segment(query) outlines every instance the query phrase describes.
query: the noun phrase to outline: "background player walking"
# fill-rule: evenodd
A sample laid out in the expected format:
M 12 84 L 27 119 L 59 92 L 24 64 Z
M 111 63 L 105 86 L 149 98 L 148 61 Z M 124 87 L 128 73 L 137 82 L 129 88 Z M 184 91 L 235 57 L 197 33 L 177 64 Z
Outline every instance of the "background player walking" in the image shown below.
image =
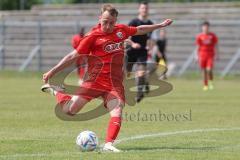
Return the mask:
M 198 34 L 196 39 L 196 43 L 198 47 L 198 61 L 203 73 L 203 81 L 204 85 L 203 90 L 205 91 L 209 89 L 212 90 L 213 88 L 213 69 L 215 57 L 217 53 L 218 49 L 217 45 L 218 41 L 218 39 L 214 32 L 210 32 L 209 27 L 210 29 L 210 23 L 207 21 L 206 21 L 202 23 L 202 33 Z
M 147 93 L 149 90 L 149 86 L 145 74 L 146 76 L 146 64 L 148 55 L 147 46 L 147 42 L 150 38 L 151 36 L 151 32 L 148 33 L 143 35 L 136 35 L 131 37 L 131 40 L 135 43 L 139 45 L 139 46 L 140 47 L 136 48 L 131 47 L 127 52 L 127 71 L 131 73 L 134 64 L 136 64 L 137 65 L 135 79 L 136 77 L 136 83 L 138 91 L 136 98 L 136 102 L 140 102 L 144 96 L 144 92 L 145 88 Z M 139 14 L 138 17 L 130 21 L 129 26 L 134 26 L 136 27 L 142 25 L 152 25 L 153 23 L 152 21 L 148 19 L 149 9 L 148 3 L 146 2 L 142 2 L 139 4 L 139 8 L 138 10 Z

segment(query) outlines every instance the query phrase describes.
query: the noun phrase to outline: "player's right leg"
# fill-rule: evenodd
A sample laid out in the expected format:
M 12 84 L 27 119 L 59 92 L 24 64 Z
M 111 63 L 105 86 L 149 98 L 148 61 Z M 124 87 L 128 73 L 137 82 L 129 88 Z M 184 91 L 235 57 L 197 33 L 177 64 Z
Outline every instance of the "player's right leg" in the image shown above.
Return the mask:
M 68 114 L 70 115 L 74 115 L 78 113 L 85 105 L 85 104 L 89 102 L 89 101 L 90 100 L 86 99 L 80 95 L 76 95 L 78 96 L 72 96 L 70 100 L 65 102 L 66 103 L 62 104 L 62 110 L 63 112 Z
M 136 54 L 130 53 L 126 55 L 125 59 L 126 63 L 126 67 L 127 77 L 130 77 L 131 76 L 131 72 L 133 72 L 132 69 L 133 71 L 133 67 L 136 61 L 136 56 L 133 56 Z
M 137 86 L 137 90 L 138 90 L 136 98 L 137 103 L 139 103 L 144 97 L 144 90 L 146 86 L 146 84 L 149 85 L 146 80 L 146 75 L 145 77 L 146 71 L 146 62 L 145 64 L 141 63 L 140 63 L 138 64 L 137 65 L 136 78 Z
M 213 82 L 213 70 L 210 68 L 207 69 L 208 73 L 209 80 L 208 85 L 209 89 L 212 90 L 214 89 Z
M 87 99 L 79 95 L 77 96 L 71 96 L 67 94 L 62 93 L 63 90 L 64 89 L 59 87 L 47 84 L 46 84 L 41 87 L 41 89 L 42 91 L 50 94 L 56 96 L 57 103 L 59 103 L 61 107 L 63 112 L 70 115 L 74 115 L 80 111 L 83 107 L 85 104 L 89 102 L 89 99 Z

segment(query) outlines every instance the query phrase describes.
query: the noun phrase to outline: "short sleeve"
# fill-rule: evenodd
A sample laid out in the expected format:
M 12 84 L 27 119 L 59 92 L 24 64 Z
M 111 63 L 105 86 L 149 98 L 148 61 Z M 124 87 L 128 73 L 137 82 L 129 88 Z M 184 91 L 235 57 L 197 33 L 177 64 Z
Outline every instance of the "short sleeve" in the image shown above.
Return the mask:
M 196 45 L 200 46 L 201 44 L 200 35 L 197 35 L 196 38 Z
M 137 26 L 135 19 L 131 20 L 128 24 L 130 26 Z
M 214 40 L 214 44 L 217 44 L 218 42 L 218 37 L 214 34 L 213 33 Z
M 124 29 L 127 35 L 127 37 L 135 35 L 137 31 L 137 27 L 132 26 L 128 26 L 124 25 Z
M 76 49 L 79 54 L 88 54 L 92 51 L 91 50 L 93 47 L 95 40 L 94 42 L 94 37 L 89 35 L 89 36 L 84 37 L 81 41 L 77 48 Z

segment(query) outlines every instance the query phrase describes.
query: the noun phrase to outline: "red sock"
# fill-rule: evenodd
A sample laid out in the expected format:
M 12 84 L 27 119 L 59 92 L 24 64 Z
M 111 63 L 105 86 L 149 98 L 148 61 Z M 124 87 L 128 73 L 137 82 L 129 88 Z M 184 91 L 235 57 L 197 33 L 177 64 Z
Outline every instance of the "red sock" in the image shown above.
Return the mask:
M 71 100 L 72 97 L 66 94 L 59 92 L 57 92 L 56 97 L 56 99 L 59 104 L 63 104 L 67 101 Z
M 121 125 L 121 117 L 111 117 L 111 119 L 110 119 L 107 131 L 107 133 L 105 142 L 107 143 L 108 142 L 113 142 L 116 138 L 119 132 Z

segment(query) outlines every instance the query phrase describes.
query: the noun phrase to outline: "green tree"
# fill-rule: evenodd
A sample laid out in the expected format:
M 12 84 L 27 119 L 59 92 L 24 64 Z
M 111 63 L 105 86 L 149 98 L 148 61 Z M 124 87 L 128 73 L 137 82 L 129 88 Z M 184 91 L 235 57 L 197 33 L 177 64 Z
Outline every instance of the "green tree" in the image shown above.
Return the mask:
M 18 10 L 22 8 L 26 9 L 30 9 L 32 5 L 36 4 L 40 4 L 43 3 L 42 0 L 0 0 L 0 10 Z

